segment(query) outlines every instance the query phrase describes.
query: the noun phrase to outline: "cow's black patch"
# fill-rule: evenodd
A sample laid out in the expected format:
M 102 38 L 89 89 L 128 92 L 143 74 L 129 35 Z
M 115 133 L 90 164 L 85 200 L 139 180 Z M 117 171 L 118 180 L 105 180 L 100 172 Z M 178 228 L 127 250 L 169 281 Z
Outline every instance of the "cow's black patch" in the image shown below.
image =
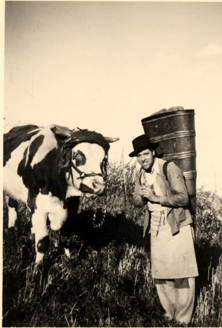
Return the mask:
M 26 165 L 25 167 L 27 153 L 28 149 L 29 148 L 26 148 L 23 154 L 23 157 L 18 166 L 17 172 L 19 176 L 22 176 L 24 172 Z
M 31 139 L 30 138 L 38 132 L 38 131 L 31 132 L 34 130 L 39 128 L 38 126 L 34 125 L 28 125 L 24 126 L 20 126 L 12 128 L 8 133 L 4 134 L 4 167 L 6 163 L 10 158 L 12 152 L 23 142 L 24 142 Z
M 65 222 L 63 224 L 60 231 L 60 244 L 62 247 L 69 248 L 70 244 L 70 238 L 72 235 L 74 230 L 75 220 L 76 215 L 78 211 L 79 203 L 79 197 L 72 197 L 68 198 L 66 203 L 67 209 L 67 218 Z
M 67 185 L 65 177 L 65 172 L 60 172 L 59 168 L 59 164 L 62 156 L 60 148 L 55 148 L 48 152 L 48 154 L 38 163 L 32 166 L 33 159 L 38 151 L 41 151 L 40 147 L 44 140 L 44 135 L 40 135 L 31 142 L 30 146 L 26 148 L 21 161 L 19 164 L 17 173 L 22 177 L 24 184 L 28 190 L 28 198 L 27 203 L 33 213 L 36 207 L 36 198 L 39 193 L 45 194 L 52 193 L 52 196 L 55 196 L 65 201 L 65 197 L 67 188 Z
M 32 212 L 33 212 L 36 207 L 35 204 L 36 196 L 38 195 L 39 191 L 39 185 L 38 181 L 35 176 L 31 163 L 35 155 L 39 148 L 42 144 L 44 139 L 44 135 L 41 135 L 35 139 L 31 144 L 29 148 L 29 151 L 28 160 L 26 160 L 28 149 L 27 147 L 23 155 L 23 158 L 19 164 L 17 173 L 22 177 L 24 185 L 28 188 L 28 198 L 27 202 Z
M 40 240 L 39 241 L 37 245 L 37 248 L 38 252 L 43 253 L 44 253 L 48 250 L 49 244 L 49 237 L 48 235 L 44 237 Z
M 19 164 L 18 169 L 18 174 L 23 177 L 23 181 L 26 186 L 28 186 L 26 183 L 26 178 L 28 178 L 29 174 L 31 174 L 32 169 L 31 167 L 31 163 L 33 159 L 33 158 L 41 145 L 42 145 L 44 138 L 43 134 L 38 137 L 30 143 L 29 151 L 28 160 L 26 159 L 28 150 L 28 148 L 27 147 L 23 155 L 23 158 Z
M 29 153 L 28 164 L 30 164 L 31 163 L 33 159 L 43 142 L 45 137 L 43 136 L 45 135 L 41 135 L 39 136 L 32 141 L 29 148 Z
M 110 146 L 106 139 L 100 134 L 96 132 L 87 130 L 81 130 L 73 132 L 72 136 L 70 137 L 66 143 L 65 147 L 70 149 L 74 147 L 78 144 L 82 142 L 95 143 L 99 145 L 104 149 L 106 154 L 107 154 L 110 147 Z
M 65 172 L 60 172 L 58 168 L 61 157 L 61 150 L 54 148 L 48 153 L 42 161 L 36 164 L 33 168 L 33 175 L 37 185 L 40 190 L 42 194 L 48 194 L 50 191 L 52 194 L 52 196 L 56 196 L 61 200 L 65 201 L 66 192 L 67 188 L 67 185 L 65 177 Z
M 12 208 L 15 208 L 17 211 L 17 208 L 18 204 L 16 200 L 15 200 L 10 197 L 9 196 L 8 206 Z

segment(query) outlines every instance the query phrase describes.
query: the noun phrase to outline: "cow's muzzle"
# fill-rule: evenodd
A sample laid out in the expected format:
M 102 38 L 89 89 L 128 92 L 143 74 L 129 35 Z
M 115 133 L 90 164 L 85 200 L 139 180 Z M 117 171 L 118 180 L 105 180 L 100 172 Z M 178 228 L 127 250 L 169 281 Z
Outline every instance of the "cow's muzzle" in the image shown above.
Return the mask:
M 105 187 L 105 185 L 100 183 L 96 181 L 95 183 L 95 180 L 92 184 L 92 186 L 89 186 L 85 184 L 82 182 L 80 185 L 79 189 L 81 192 L 86 193 L 97 195 L 102 195 L 104 191 Z
M 83 183 L 81 183 L 80 186 L 79 190 L 84 193 L 94 193 L 94 190 Z

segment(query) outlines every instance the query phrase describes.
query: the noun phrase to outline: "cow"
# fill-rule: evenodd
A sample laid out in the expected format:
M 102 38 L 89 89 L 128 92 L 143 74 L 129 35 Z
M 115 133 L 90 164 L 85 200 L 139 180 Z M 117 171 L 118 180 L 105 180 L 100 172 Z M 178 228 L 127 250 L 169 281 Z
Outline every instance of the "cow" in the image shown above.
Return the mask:
M 31 125 L 15 126 L 8 132 L 4 134 L 4 155 L 3 182 L 4 190 L 8 200 L 8 227 L 14 227 L 17 216 L 17 208 L 18 202 L 24 202 L 30 211 L 32 227 L 32 232 L 35 236 L 35 245 L 36 257 L 35 262 L 37 265 L 43 262 L 43 258 L 49 246 L 49 240 L 47 224 L 47 220 L 49 220 L 51 230 L 60 231 L 60 244 L 65 248 L 65 252 L 69 255 L 69 246 L 72 229 L 72 222 L 78 210 L 80 196 L 95 197 L 103 194 L 105 186 L 105 181 L 110 143 L 118 140 L 118 138 L 109 138 L 104 136 L 97 132 L 79 128 L 73 129 L 57 125 L 53 125 L 42 127 Z

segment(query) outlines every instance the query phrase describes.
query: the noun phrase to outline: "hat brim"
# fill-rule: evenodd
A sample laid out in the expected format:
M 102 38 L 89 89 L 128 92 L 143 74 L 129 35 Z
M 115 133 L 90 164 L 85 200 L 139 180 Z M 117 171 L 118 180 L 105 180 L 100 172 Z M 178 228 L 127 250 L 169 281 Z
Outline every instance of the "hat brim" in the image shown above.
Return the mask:
M 152 143 L 148 144 L 144 146 L 144 145 L 138 148 L 129 154 L 130 157 L 134 157 L 136 156 L 142 151 L 146 149 L 155 150 L 159 145 L 159 143 Z

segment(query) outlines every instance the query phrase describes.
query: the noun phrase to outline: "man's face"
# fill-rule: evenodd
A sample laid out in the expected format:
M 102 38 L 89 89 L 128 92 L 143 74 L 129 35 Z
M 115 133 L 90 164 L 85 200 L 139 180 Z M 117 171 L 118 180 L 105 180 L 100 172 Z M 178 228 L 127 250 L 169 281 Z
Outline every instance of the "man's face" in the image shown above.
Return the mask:
M 152 166 L 154 162 L 154 156 L 155 152 L 149 149 L 146 149 L 142 151 L 137 155 L 137 159 L 139 163 L 145 170 L 149 170 Z

